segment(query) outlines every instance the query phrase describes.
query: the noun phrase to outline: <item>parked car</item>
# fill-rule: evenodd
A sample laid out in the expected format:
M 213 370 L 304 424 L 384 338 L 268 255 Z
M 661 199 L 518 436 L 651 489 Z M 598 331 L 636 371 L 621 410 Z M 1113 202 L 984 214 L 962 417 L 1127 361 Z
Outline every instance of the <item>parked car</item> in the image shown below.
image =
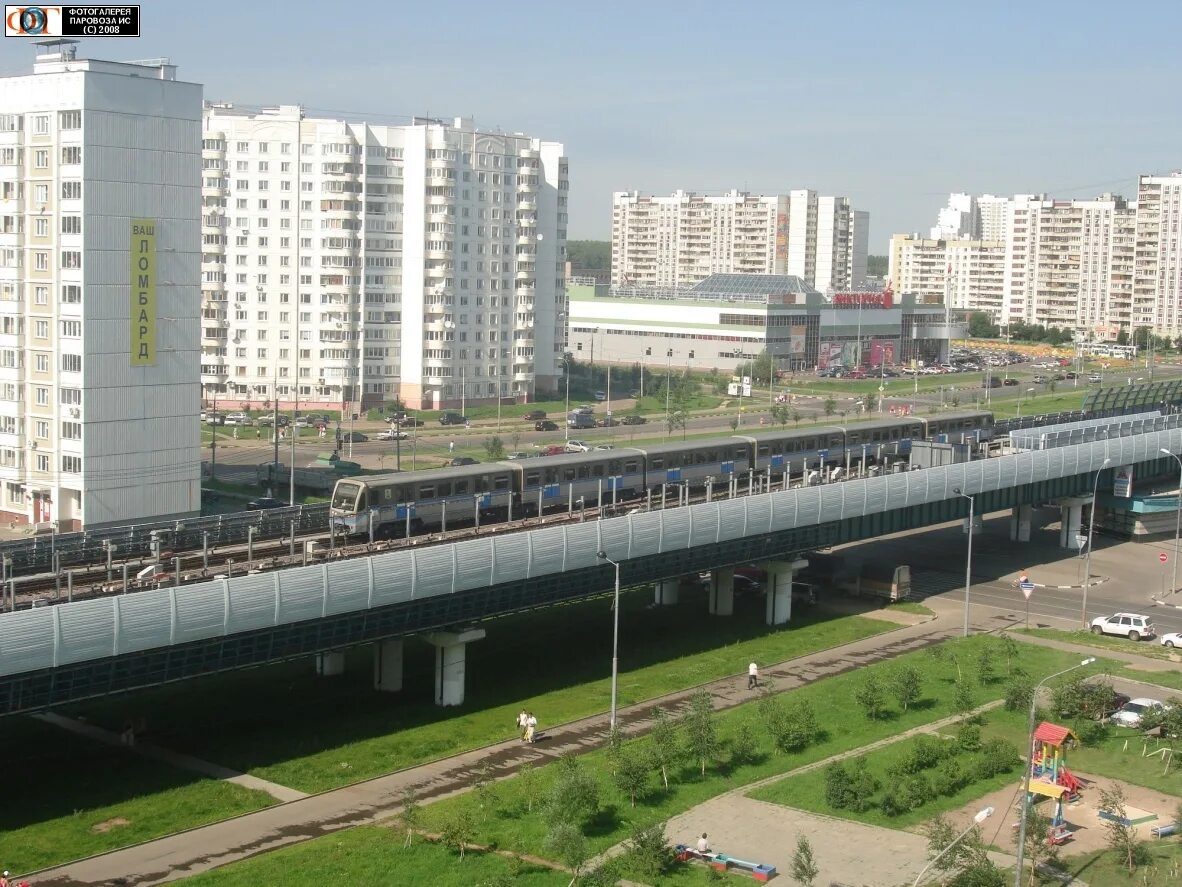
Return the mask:
M 405 440 L 411 437 L 407 432 L 392 428 L 381 431 L 375 438 L 380 441 Z
M 313 423 L 309 416 L 300 416 L 296 418 L 294 425 L 297 428 L 305 428 L 312 427 Z
M 570 440 L 566 442 L 566 450 L 571 453 L 588 452 L 592 449 L 592 446 L 582 441 L 576 440 Z
M 1049 381 L 1047 377 L 1043 375 L 1039 374 L 1034 376 L 1032 380 L 1034 384 L 1045 384 Z
M 540 456 L 549 456 L 562 455 L 569 452 L 564 445 L 555 444 L 544 447 L 540 452 Z
M 1069 371 L 1064 374 L 1064 377 L 1069 380 L 1076 380 L 1080 375 L 1073 371 Z
M 1010 378 L 1003 379 L 1003 386 L 1017 386 L 1020 382 L 1016 379 Z
M 528 452 L 520 451 L 509 453 L 506 458 L 512 461 L 517 461 L 531 458 L 533 454 Z
M 1098 384 L 1102 383 L 1102 378 L 1101 374 L 1095 373 L 1090 373 L 1088 377 L 1087 381 L 1092 384 Z
M 620 424 L 627 425 L 640 425 L 645 424 L 647 420 L 644 416 L 631 414 L 623 417 Z
M 1155 627 L 1149 618 L 1143 615 L 1128 613 L 1116 613 L 1111 616 L 1097 617 L 1091 621 L 1090 626 L 1093 633 L 1098 635 L 1107 634 L 1122 636 L 1134 641 L 1154 637 L 1156 633 Z
M 1178 647 L 1182 647 L 1182 632 L 1174 632 L 1165 634 L 1161 638 L 1160 643 L 1164 646 L 1172 648 Z
M 526 421 L 537 421 L 547 419 L 547 413 L 543 410 L 533 410 L 526 413 L 522 418 Z
M 573 412 L 590 415 L 594 413 L 594 406 L 584 404 L 576 408 Z
M 620 421 L 614 417 L 608 416 L 598 421 L 598 427 L 613 427 L 620 424 Z
M 345 442 L 351 442 L 356 443 L 369 441 L 369 436 L 361 432 L 353 431 L 346 431 L 341 434 L 341 440 Z
M 994 377 L 991 378 L 980 383 L 982 388 L 993 388 L 1002 387 L 1004 381 Z
M 439 418 L 439 423 L 443 426 L 466 425 L 469 421 L 466 417 L 454 412 L 444 412 Z
M 596 445 L 593 449 L 597 451 L 609 451 L 615 449 L 614 445 L 610 444 L 602 444 Z
M 596 401 L 601 402 L 606 400 L 606 395 L 604 391 L 597 391 L 593 394 Z
M 411 416 L 407 416 L 398 423 L 400 427 L 420 427 L 424 425 L 424 421 L 419 418 Z
M 554 431 L 558 430 L 558 426 L 555 422 L 548 420 L 535 422 L 535 431 Z
M 214 412 L 206 413 L 204 420 L 205 424 L 213 426 L 216 425 L 225 425 L 225 414 Z
M 248 414 L 240 412 L 226 414 L 223 425 L 239 425 L 243 426 L 252 424 L 252 419 Z
M 471 457 L 459 456 L 450 460 L 447 464 L 448 467 L 458 467 L 479 464 L 479 460 Z
M 266 510 L 287 507 L 287 503 L 275 498 L 269 497 L 262 497 L 249 501 L 246 506 L 246 510 Z
M 1127 702 L 1109 718 L 1111 722 L 1122 726 L 1133 728 L 1139 727 L 1145 714 L 1152 709 L 1165 709 L 1165 704 L 1159 700 L 1146 697 L 1137 697 Z

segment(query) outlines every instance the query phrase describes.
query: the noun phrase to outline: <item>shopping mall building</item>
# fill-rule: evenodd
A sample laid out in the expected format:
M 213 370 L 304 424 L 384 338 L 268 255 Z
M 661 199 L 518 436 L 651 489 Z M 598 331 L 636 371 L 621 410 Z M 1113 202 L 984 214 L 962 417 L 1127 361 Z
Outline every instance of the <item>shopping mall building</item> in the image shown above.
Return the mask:
M 615 364 L 668 363 L 700 370 L 716 369 L 726 372 L 768 350 L 781 370 L 809 370 L 839 365 L 847 367 L 907 364 L 913 359 L 927 363 L 947 361 L 950 339 L 966 335 L 961 323 L 948 323 L 943 305 L 918 303 L 914 295 L 873 292 L 822 294 L 794 276 L 743 274 L 715 274 L 685 289 L 616 287 L 581 278 L 568 279 L 569 319 L 569 350 L 577 360 Z

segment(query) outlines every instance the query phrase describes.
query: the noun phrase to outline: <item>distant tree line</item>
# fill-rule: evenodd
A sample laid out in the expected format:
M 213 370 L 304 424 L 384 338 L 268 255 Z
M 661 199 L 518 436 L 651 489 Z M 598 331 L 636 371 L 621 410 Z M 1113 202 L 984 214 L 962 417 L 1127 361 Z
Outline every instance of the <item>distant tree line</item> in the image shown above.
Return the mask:
M 566 243 L 567 257 L 574 271 L 587 271 L 610 270 L 611 264 L 611 245 L 610 241 L 584 240 L 571 240 Z
M 884 255 L 867 255 L 867 275 L 874 277 L 885 277 L 889 271 L 889 266 L 888 257 Z
M 1051 345 L 1070 344 L 1074 339 L 1073 333 L 1070 329 L 1017 322 L 1009 324 L 1008 332 L 1011 341 L 1044 343 Z M 1115 343 L 1121 345 L 1135 344 L 1139 349 L 1147 350 L 1151 347 L 1156 351 L 1173 350 L 1182 350 L 1182 336 L 1175 339 L 1163 336 L 1153 336 L 1150 327 L 1136 327 L 1131 336 L 1127 330 L 1120 330 Z M 1002 328 L 993 322 L 987 312 L 972 312 L 969 316 L 968 332 L 971 338 L 1002 338 Z

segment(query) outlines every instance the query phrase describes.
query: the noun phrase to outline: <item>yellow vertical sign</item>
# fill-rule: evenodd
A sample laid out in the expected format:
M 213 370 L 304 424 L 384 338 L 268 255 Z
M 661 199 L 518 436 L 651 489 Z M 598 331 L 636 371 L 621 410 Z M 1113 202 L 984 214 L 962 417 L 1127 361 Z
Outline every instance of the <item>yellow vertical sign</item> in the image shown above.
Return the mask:
M 156 358 L 157 318 L 156 309 L 156 243 L 154 219 L 132 219 L 130 234 L 130 354 L 132 366 L 155 366 Z

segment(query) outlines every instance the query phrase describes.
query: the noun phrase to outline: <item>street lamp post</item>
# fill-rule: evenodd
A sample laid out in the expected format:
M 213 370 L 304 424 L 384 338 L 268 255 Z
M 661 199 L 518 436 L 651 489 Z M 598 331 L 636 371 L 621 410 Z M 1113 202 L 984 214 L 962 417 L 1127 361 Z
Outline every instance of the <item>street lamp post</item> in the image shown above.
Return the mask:
M 1022 398 L 1023 391 L 1019 391 L 1017 406 L 1017 418 L 1021 418 Z M 1032 388 L 1025 389 L 1025 393 L 1028 394 L 1032 393 L 1036 389 Z
M 1171 592 L 1177 591 L 1177 577 L 1179 545 L 1179 536 L 1182 529 L 1182 458 L 1167 449 L 1163 448 L 1159 451 L 1167 455 L 1176 460 L 1179 464 L 1180 469 L 1179 482 L 1179 493 L 1178 506 L 1176 514 L 1176 525 L 1173 568 L 1172 577 Z
M 1085 576 L 1082 599 L 1082 608 L 1081 613 L 1083 626 L 1086 631 L 1088 627 L 1086 612 L 1087 604 L 1087 596 L 1090 584 L 1090 560 L 1092 551 L 1094 534 L 1096 501 L 1098 489 L 1099 474 L 1111 463 L 1111 458 L 1105 458 L 1100 468 L 1096 472 L 1093 487 L 1093 493 L 1091 499 L 1091 512 L 1089 516 L 1089 529 L 1087 543 L 1087 553 L 1085 561 Z
M 606 552 L 601 550 L 597 553 L 598 558 L 614 566 L 615 570 L 613 610 L 613 641 L 610 716 L 610 729 L 614 731 L 616 727 L 618 668 L 619 614 L 620 602 L 620 564 L 608 557 Z
M 667 349 L 667 364 L 666 387 L 666 423 L 668 424 L 671 413 L 671 403 L 670 399 L 671 389 L 671 361 L 673 354 L 673 348 Z
M 1035 728 L 1035 720 L 1036 704 L 1039 690 L 1050 680 L 1095 662 L 1095 657 L 1088 657 L 1078 664 L 1043 678 L 1032 690 L 1028 717 L 1025 767 L 1021 797 L 1021 811 L 1017 844 L 1017 857 L 1014 883 L 1015 887 L 1022 887 L 1021 882 L 1023 866 L 1027 820 L 1029 808 L 1029 790 L 1033 760 L 1033 736 Z
M 975 496 L 963 493 L 960 488 L 955 488 L 953 492 L 969 500 L 968 535 L 968 542 L 966 564 L 964 600 L 963 629 L 963 636 L 967 637 L 969 633 L 970 601 L 971 575 L 973 529 L 975 506 Z
M 570 385 L 570 355 L 565 353 L 563 358 L 565 379 L 565 403 L 566 417 L 567 421 L 564 421 L 564 429 L 565 439 L 569 441 L 569 415 Z
M 988 806 L 975 814 L 971 823 L 946 847 L 925 865 L 913 883 L 912 887 L 918 887 L 923 877 L 932 866 L 955 847 L 968 835 L 970 831 L 988 818 L 995 812 L 993 806 Z

